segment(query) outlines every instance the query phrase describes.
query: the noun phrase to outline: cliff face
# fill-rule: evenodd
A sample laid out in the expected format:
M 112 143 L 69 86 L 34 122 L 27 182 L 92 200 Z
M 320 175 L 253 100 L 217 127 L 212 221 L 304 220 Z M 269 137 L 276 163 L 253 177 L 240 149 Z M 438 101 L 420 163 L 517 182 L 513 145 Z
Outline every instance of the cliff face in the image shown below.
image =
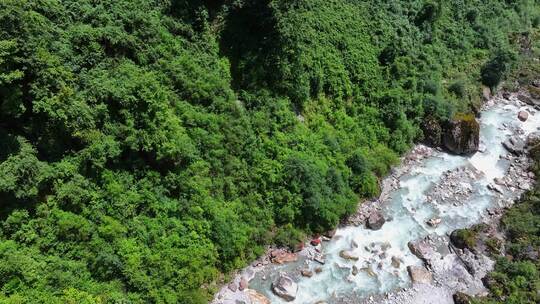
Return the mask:
M 456 115 L 447 125 L 442 139 L 444 147 L 451 152 L 457 154 L 470 154 L 478 151 L 479 143 L 479 124 L 471 113 L 464 115 Z

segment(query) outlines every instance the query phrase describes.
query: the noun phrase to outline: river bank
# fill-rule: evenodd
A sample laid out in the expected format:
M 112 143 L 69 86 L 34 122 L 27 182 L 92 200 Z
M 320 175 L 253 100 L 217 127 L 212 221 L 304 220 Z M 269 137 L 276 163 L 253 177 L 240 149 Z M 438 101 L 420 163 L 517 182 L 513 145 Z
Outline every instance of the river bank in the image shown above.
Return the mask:
M 527 137 L 535 132 L 540 125 L 540 116 L 532 104 L 525 103 L 531 97 L 525 92 L 498 94 L 485 103 L 480 120 L 481 128 L 480 151 L 469 157 L 450 155 L 440 150 L 418 145 L 402 158 L 402 162 L 382 183 L 382 192 L 378 199 L 361 204 L 357 213 L 350 217 L 346 226 L 338 229 L 336 233 L 306 246 L 300 253 L 289 253 L 274 249 L 238 274 L 232 282 L 217 293 L 213 303 L 281 303 L 285 297 L 295 303 L 453 303 L 452 295 L 458 291 L 480 296 L 486 292 L 481 280 L 494 264 L 484 251 L 472 252 L 466 248 L 457 248 L 450 240 L 451 231 L 481 223 L 486 223 L 485 233 L 490 237 L 501 238 L 496 227 L 500 216 L 508 206 L 533 184 L 534 176 L 528 172 L 530 162 L 525 153 Z M 279 298 L 271 288 L 277 285 L 284 293 Z M 528 117 L 523 121 L 524 111 Z

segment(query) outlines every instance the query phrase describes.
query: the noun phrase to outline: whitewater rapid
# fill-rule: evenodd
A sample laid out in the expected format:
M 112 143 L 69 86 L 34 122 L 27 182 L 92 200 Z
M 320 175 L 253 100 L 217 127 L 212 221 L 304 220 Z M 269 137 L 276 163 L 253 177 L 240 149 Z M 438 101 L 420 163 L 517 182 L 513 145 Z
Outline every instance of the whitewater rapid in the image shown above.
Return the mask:
M 509 165 L 503 156 L 508 153 L 501 144 L 511 133 L 510 129 L 514 126 L 522 129 L 526 135 L 537 130 L 540 126 L 540 114 L 530 115 L 526 122 L 522 122 L 517 119 L 517 113 L 524 109 L 534 112 L 530 107 L 522 106 L 517 103 L 497 103 L 483 111 L 480 120 L 480 142 L 483 152 L 479 152 L 469 157 L 451 155 L 437 150 L 399 177 L 397 189 L 392 191 L 382 203 L 382 211 L 387 221 L 380 230 L 374 231 L 361 226 L 351 226 L 338 229 L 333 239 L 324 243 L 325 264 L 321 265 L 308 259 L 302 259 L 298 262 L 280 266 L 271 265 L 271 270 L 258 272 L 249 283 L 250 287 L 265 295 L 273 303 L 315 303 L 319 302 L 334 303 L 341 297 L 364 299 L 370 296 L 378 295 L 412 285 L 406 269 L 407 265 L 422 265 L 422 261 L 412 254 L 407 245 L 409 241 L 417 240 L 429 234 L 446 235 L 455 229 L 467 227 L 482 221 L 488 208 L 499 207 L 500 199 L 496 199 L 496 194 L 487 187 L 496 178 L 503 177 Z M 431 201 L 427 194 L 441 179 L 444 173 L 459 168 L 471 168 L 471 166 L 483 174 L 472 181 L 472 195 L 459 204 L 441 204 Z M 271 284 L 280 272 L 297 273 L 299 268 L 312 268 L 321 267 L 322 271 L 309 279 L 295 274 L 294 278 L 298 285 L 298 292 L 294 302 L 286 302 L 272 293 Z M 359 259 L 355 261 L 342 259 L 338 254 L 343 250 L 352 250 Z M 425 223 L 432 218 L 439 218 L 443 221 L 435 229 Z M 401 261 L 399 269 L 391 265 L 391 256 Z M 351 274 L 351 270 L 354 265 L 360 271 L 355 275 Z

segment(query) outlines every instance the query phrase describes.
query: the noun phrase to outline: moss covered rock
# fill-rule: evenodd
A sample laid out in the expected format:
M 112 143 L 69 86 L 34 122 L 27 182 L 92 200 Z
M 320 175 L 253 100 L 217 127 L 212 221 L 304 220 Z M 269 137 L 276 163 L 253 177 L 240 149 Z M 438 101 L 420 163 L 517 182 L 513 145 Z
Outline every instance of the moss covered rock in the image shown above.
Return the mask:
M 479 133 L 480 127 L 473 114 L 458 114 L 450 121 L 449 121 L 445 127 L 443 138 L 443 144 L 446 149 L 455 154 L 470 154 L 478 151 L 479 145 Z

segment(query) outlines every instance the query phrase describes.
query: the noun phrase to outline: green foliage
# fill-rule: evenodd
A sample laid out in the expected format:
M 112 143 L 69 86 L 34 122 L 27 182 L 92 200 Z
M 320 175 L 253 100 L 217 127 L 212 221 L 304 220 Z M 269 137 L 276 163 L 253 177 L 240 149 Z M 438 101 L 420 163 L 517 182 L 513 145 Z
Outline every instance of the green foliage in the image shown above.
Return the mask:
M 488 61 L 483 67 L 481 72 L 482 82 L 487 86 L 494 88 L 506 77 L 510 69 L 510 65 L 516 60 L 516 55 L 509 51 L 497 50 L 493 58 Z
M 386 1 L 306 0 L 284 1 L 178 1 L 8 0 L 0 2 L 0 275 L 0 303 L 206 303 L 211 296 L 220 275 L 245 265 L 261 253 L 270 242 L 295 247 L 307 234 L 329 230 L 355 209 L 358 200 L 378 194 L 378 181 L 422 133 L 418 130 L 427 116 L 441 121 L 468 109 L 474 97 L 451 85 L 447 93 L 447 82 L 460 78 L 468 89 L 477 86 L 483 64 L 488 79 L 501 80 L 510 68 L 510 32 L 529 32 L 535 2 L 529 0 L 516 2 L 484 1 Z M 509 51 L 487 61 L 498 48 Z M 528 229 L 516 226 L 510 230 L 520 235 Z

